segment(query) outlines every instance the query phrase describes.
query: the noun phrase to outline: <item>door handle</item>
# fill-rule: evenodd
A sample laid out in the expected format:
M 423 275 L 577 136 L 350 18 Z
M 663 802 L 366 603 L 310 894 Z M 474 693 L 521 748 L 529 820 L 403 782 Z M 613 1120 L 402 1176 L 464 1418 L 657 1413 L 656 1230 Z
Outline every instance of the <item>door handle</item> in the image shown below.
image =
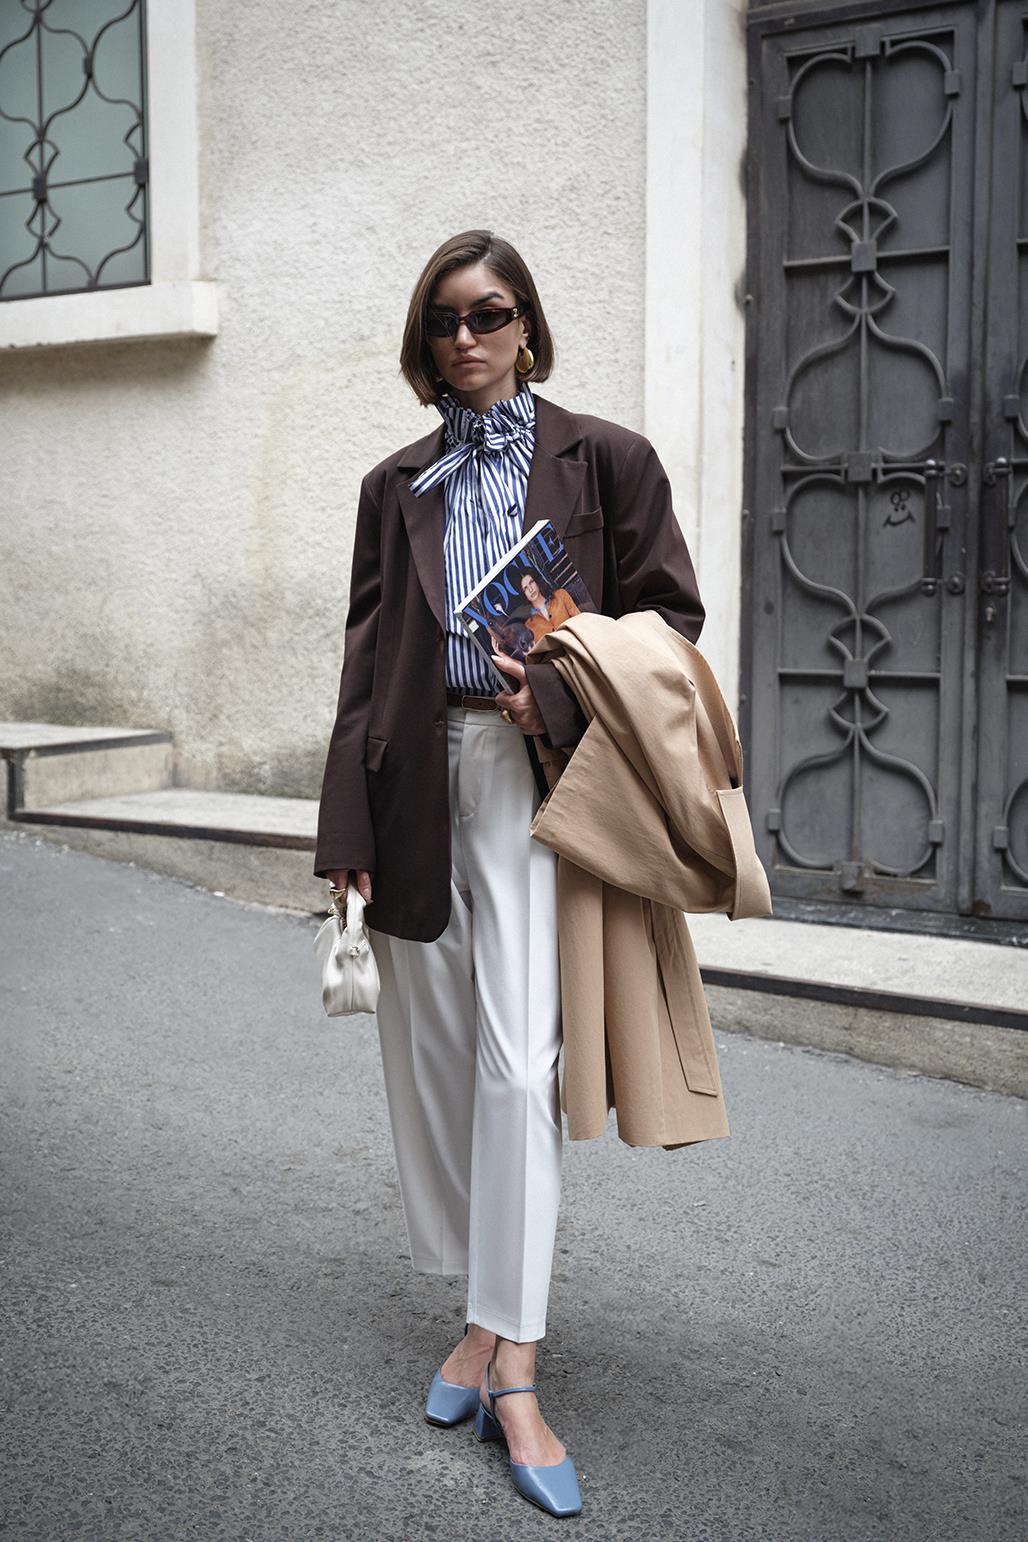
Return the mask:
M 986 517 L 983 523 L 979 580 L 979 592 L 998 598 L 1005 598 L 1009 593 L 1010 584 L 1009 561 L 1009 532 L 1011 521 L 1011 502 L 1008 490 L 1011 485 L 1012 466 L 1005 456 L 987 464 L 983 473 L 983 486 L 997 489 L 996 503 L 998 507 L 994 514 L 987 505 L 994 500 L 984 500 Z

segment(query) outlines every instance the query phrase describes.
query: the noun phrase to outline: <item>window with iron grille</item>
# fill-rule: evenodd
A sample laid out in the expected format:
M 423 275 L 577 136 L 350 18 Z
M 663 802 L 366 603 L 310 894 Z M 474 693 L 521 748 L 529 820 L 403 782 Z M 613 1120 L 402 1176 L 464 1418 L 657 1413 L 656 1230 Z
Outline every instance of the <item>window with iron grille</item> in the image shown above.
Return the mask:
M 146 284 L 150 277 L 145 14 L 144 0 L 0 0 L 0 302 Z

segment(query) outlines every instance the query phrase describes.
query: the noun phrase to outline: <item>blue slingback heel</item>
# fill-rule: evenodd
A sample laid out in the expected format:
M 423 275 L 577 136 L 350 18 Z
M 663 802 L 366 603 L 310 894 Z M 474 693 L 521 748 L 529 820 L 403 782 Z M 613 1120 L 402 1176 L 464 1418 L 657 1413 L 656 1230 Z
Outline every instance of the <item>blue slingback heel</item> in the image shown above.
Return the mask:
M 566 1455 L 560 1463 L 546 1466 L 516 1463 L 508 1458 L 512 1479 L 515 1487 L 522 1496 L 548 1513 L 557 1517 L 574 1516 L 582 1510 L 582 1499 L 576 1471 L 571 1457 Z M 487 1394 L 490 1400 L 489 1409 L 479 1400 L 472 1431 L 479 1442 L 498 1441 L 507 1442 L 495 1412 L 496 1398 L 519 1392 L 538 1392 L 536 1384 L 492 1389 L 490 1371 L 488 1366 L 486 1373 Z

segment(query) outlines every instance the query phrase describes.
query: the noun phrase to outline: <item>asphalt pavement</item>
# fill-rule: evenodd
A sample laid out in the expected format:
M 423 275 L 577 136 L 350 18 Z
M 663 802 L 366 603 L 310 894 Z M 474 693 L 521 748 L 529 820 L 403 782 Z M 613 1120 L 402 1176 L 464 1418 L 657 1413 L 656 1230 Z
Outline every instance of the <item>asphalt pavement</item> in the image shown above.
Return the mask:
M 501 1450 L 423 1423 L 422 1400 L 432 1373 L 464 1326 L 462 1282 L 415 1275 L 409 1267 L 372 1019 L 326 1020 L 321 1011 L 310 919 L 219 898 L 174 880 L 13 833 L 0 838 L 0 1534 L 14 1538 L 311 1542 L 311 1538 L 500 1541 L 547 1536 L 681 1542 L 1003 1542 L 1028 1536 L 1025 1496 L 1026 1105 L 1009 1098 L 735 1034 L 718 1034 L 732 1139 L 674 1153 L 630 1150 L 615 1139 L 568 1145 L 548 1335 L 538 1356 L 544 1411 L 578 1463 L 586 1509 L 563 1523 L 532 1509 L 512 1491 Z

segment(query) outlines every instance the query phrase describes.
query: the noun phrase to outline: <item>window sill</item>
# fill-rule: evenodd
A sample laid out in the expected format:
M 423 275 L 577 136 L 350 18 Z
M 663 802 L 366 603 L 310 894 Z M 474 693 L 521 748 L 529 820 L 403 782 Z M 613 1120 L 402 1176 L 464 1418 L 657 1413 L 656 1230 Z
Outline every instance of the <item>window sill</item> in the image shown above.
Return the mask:
M 66 346 L 96 342 L 127 342 L 152 338 L 209 337 L 218 334 L 217 286 L 214 282 L 182 280 L 66 295 L 0 302 L 0 350 Z

